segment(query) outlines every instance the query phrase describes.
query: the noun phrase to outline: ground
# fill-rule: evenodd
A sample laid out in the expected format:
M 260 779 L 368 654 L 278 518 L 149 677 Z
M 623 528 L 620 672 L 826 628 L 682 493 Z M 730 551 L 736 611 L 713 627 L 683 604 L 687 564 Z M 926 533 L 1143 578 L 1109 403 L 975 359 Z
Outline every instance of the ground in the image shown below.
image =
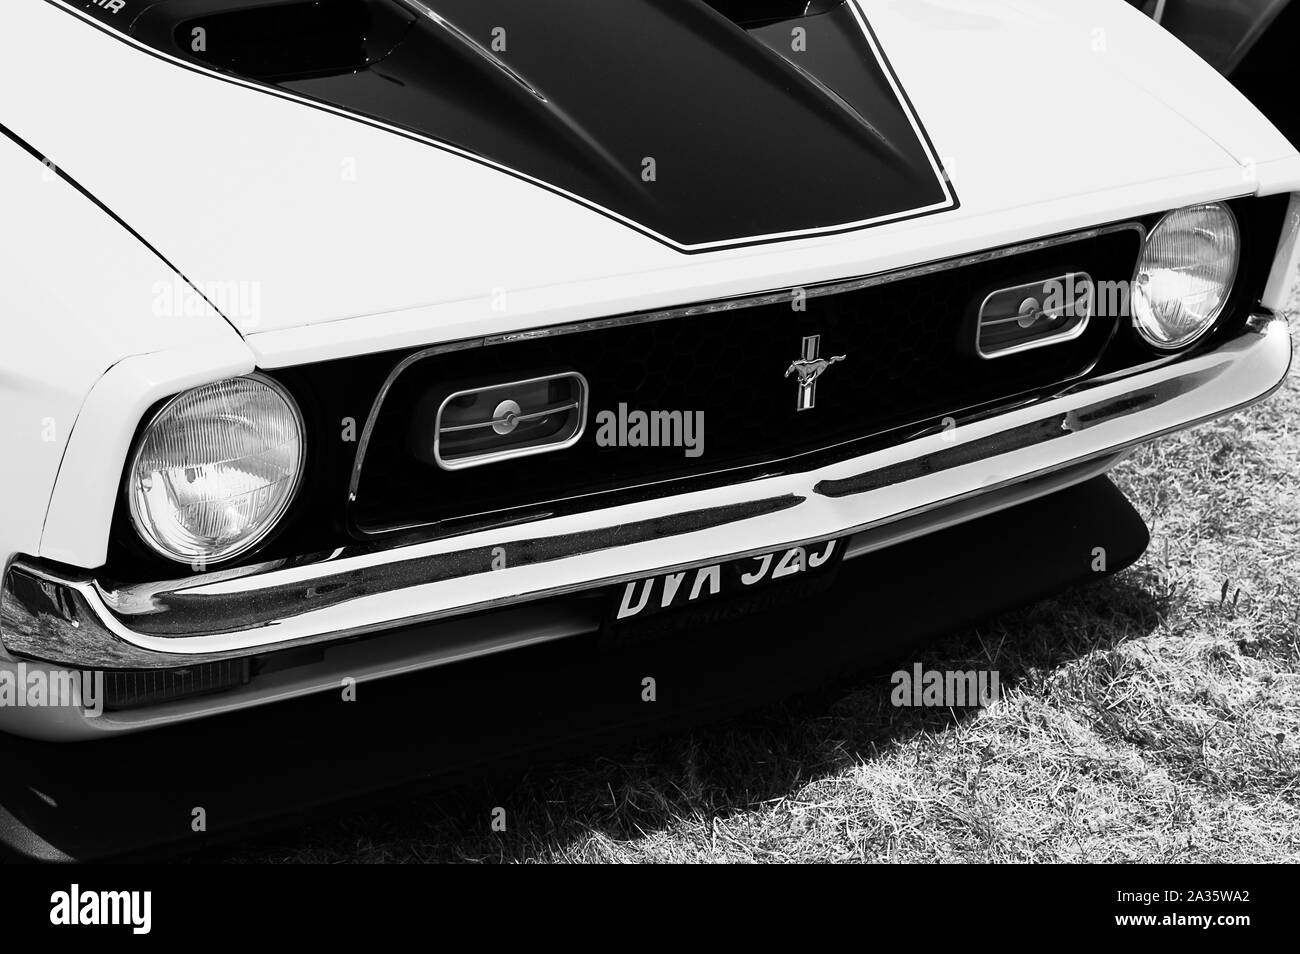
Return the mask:
M 446 793 L 372 810 L 237 846 L 220 856 L 234 861 L 1112 861 L 1300 861 L 1300 374 L 1294 374 L 1270 402 L 1142 449 L 1113 475 L 1151 526 L 1152 545 L 1138 565 L 1108 580 L 955 635 L 920 658 L 928 668 L 1000 670 L 1003 699 L 987 709 L 965 712 L 893 708 L 888 675 L 874 676 L 720 724 L 572 762 L 500 785 Z M 507 831 L 492 832 L 490 811 L 506 807 Z

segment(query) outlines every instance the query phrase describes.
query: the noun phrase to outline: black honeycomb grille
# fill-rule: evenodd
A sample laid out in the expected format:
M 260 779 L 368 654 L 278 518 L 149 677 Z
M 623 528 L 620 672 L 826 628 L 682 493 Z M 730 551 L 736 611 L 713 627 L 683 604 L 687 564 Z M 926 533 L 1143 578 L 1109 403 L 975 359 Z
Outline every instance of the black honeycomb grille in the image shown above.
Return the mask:
M 1100 315 L 1077 340 L 989 361 L 974 350 L 976 312 L 985 295 L 1001 287 L 1085 271 L 1099 282 L 1131 280 L 1141 240 L 1138 229 L 1121 230 L 846 292 L 807 298 L 802 312 L 787 302 L 493 345 L 418 359 L 397 377 L 383 402 L 365 455 L 350 518 L 363 531 L 508 515 L 513 511 L 556 511 L 609 504 L 619 497 L 669 493 L 713 483 L 814 466 L 861 452 L 863 442 L 926 427 L 1051 388 L 1085 373 L 1096 363 L 1114 332 L 1119 314 Z M 591 414 L 584 439 L 568 450 L 457 472 L 446 472 L 415 459 L 406 448 L 409 429 L 433 424 L 412 421 L 413 410 L 426 394 L 568 370 L 580 371 L 591 384 Z M 690 459 L 680 447 L 599 447 L 594 419 L 601 410 L 616 411 L 621 403 L 638 410 L 704 412 L 703 454 Z M 818 382 L 816 408 L 799 412 L 796 378 L 782 376 L 810 335 L 819 335 L 822 356 L 846 354 L 847 360 L 830 368 Z

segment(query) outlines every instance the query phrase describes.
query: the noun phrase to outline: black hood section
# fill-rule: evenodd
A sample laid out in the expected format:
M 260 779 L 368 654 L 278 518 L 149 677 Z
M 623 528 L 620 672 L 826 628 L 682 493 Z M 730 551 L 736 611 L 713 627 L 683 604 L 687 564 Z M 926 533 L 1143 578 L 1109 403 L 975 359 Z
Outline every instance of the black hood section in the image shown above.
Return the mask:
M 686 252 L 850 229 L 955 207 L 955 197 L 879 46 L 852 4 L 825 0 L 398 0 L 159 0 L 111 15 L 93 0 L 83 9 L 160 52 L 324 103 L 435 140 L 556 190 Z

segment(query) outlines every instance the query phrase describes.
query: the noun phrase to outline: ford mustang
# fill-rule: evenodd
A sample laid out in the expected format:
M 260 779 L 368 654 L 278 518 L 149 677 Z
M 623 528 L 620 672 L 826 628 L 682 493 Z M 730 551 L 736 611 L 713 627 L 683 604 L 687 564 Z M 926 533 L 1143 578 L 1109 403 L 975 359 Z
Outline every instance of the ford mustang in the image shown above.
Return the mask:
M 299 697 L 341 695 L 437 667 L 445 678 L 552 643 L 639 660 L 737 626 L 757 640 L 779 618 L 781 647 L 740 653 L 751 672 L 835 675 L 994 611 L 1120 570 L 1141 555 L 1147 532 L 1104 474 L 1139 444 L 1250 405 L 1280 386 L 1292 358 L 1284 307 L 1300 249 L 1300 155 L 1216 70 L 1125 0 L 986 0 L 914 3 L 843 0 L 8 0 L 0 33 L 0 323 L 0 425 L 5 437 L 0 522 L 0 732 L 48 742 L 173 733 L 281 711 Z M 827 626 L 852 645 L 831 651 Z

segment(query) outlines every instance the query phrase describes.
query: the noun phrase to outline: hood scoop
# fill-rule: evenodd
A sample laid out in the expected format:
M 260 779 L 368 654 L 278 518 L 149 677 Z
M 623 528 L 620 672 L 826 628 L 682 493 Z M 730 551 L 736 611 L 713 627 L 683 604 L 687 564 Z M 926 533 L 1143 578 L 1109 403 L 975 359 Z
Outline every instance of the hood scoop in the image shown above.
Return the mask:
M 203 65 L 249 79 L 278 83 L 329 75 L 349 74 L 372 67 L 392 50 L 415 17 L 387 0 L 303 0 L 264 2 L 241 0 L 173 0 L 149 8 L 134 21 L 132 35 L 156 48 L 182 56 Z
M 112 24 L 154 48 L 204 68 L 330 105 L 455 150 L 571 198 L 683 251 L 700 251 L 860 228 L 956 207 L 957 200 L 871 29 L 854 3 L 832 0 L 224 0 L 158 0 L 129 22 Z

